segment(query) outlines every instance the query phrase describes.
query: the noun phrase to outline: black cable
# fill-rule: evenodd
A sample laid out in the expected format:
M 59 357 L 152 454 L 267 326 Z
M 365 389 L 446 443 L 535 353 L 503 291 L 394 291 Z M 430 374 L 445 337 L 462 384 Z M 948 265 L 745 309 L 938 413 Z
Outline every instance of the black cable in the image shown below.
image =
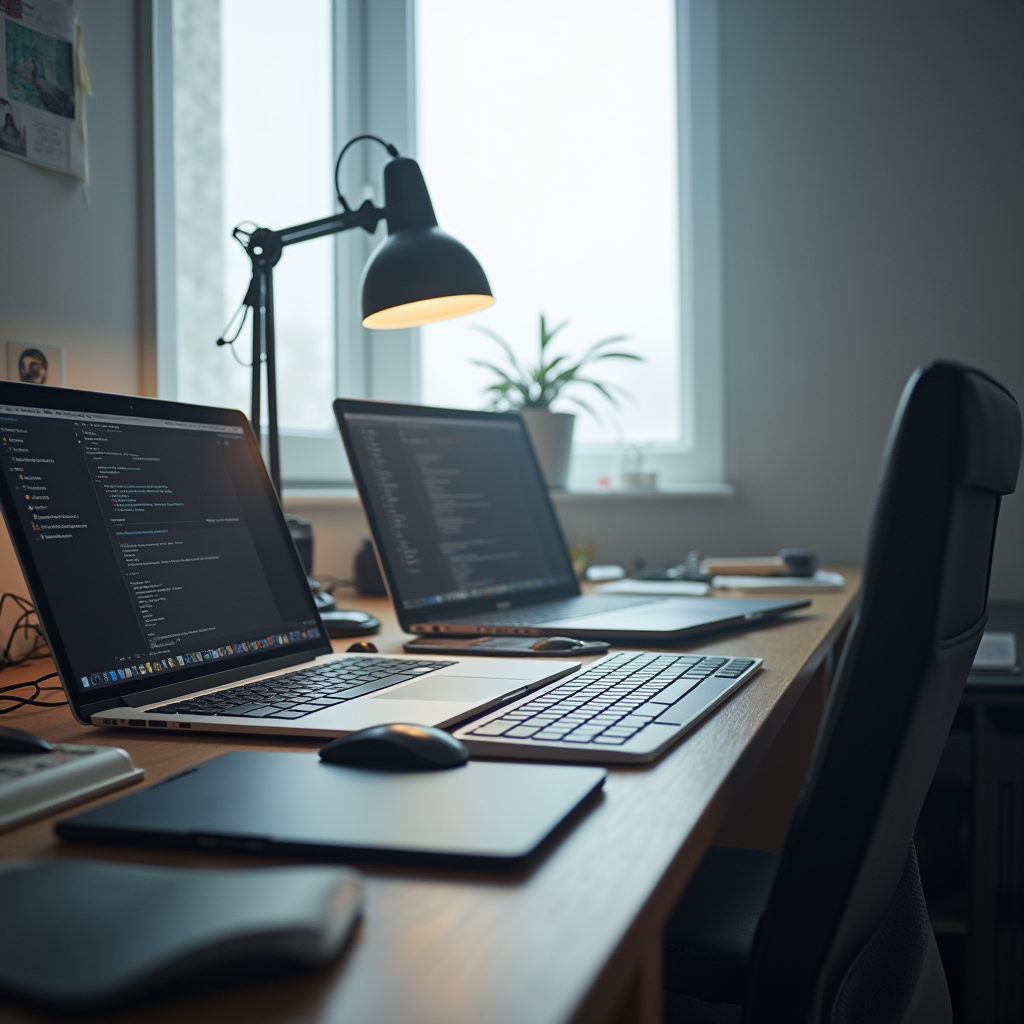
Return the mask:
M 222 334 L 216 341 L 217 347 L 228 346 L 236 362 L 244 368 L 251 368 L 252 364 L 244 362 L 238 355 L 233 346 L 240 336 L 247 320 L 250 308 L 247 302 L 243 301 L 230 319 Z M 225 337 L 240 312 L 242 314 L 237 327 L 230 338 Z M 260 362 L 265 362 L 265 357 L 261 357 Z
M 37 613 L 34 605 L 27 599 L 11 592 L 0 593 L 0 616 L 9 600 L 21 611 L 11 629 L 8 639 L 0 651 L 0 670 L 9 666 L 19 665 L 49 653 L 45 637 L 39 624 L 29 619 Z M 7 714 L 27 706 L 38 707 L 55 707 L 67 705 L 66 701 L 51 702 L 38 699 L 44 690 L 60 690 L 60 686 L 42 686 L 43 681 L 57 676 L 57 672 L 51 672 L 32 680 L 28 680 L 0 687 L 0 701 L 7 702 L 11 706 L 0 708 L 0 715 Z M 19 633 L 33 640 L 33 645 L 27 653 L 16 658 L 11 655 L 11 648 Z M 11 692 L 30 687 L 33 689 L 29 696 L 13 696 Z
M 0 615 L 2 615 L 6 602 L 10 601 L 21 611 L 12 628 L 6 642 L 0 650 L 0 670 L 7 666 L 17 665 L 45 655 L 48 651 L 45 636 L 39 624 L 29 619 L 37 613 L 34 605 L 27 599 L 11 592 L 0 593 Z M 32 639 L 32 646 L 27 653 L 17 657 L 11 656 L 11 649 L 20 632 L 27 639 Z
M 342 149 L 337 158 L 334 175 L 334 179 L 337 198 L 339 203 L 346 212 L 351 212 L 351 208 L 343 196 L 340 187 L 339 176 L 342 159 L 346 153 L 355 143 L 365 140 L 374 141 L 382 145 L 393 159 L 400 155 L 396 147 L 375 135 L 369 134 L 360 134 L 349 140 Z
M 64 701 L 51 702 L 38 699 L 42 690 L 60 690 L 61 686 L 40 686 L 42 682 L 48 679 L 57 677 L 57 672 L 51 672 L 35 679 L 0 687 L 0 701 L 11 702 L 11 706 L 0 708 L 0 715 L 8 714 L 27 706 L 47 708 L 66 706 L 68 702 Z M 21 689 L 27 687 L 33 687 L 33 693 L 28 697 L 8 696 L 10 691 Z

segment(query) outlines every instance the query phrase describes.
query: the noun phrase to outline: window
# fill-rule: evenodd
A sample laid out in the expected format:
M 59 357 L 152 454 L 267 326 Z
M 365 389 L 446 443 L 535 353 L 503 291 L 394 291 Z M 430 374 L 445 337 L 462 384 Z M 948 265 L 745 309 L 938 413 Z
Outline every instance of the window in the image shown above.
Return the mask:
M 595 376 L 632 392 L 617 411 L 596 396 L 588 396 L 599 417 L 579 411 L 576 441 L 678 442 L 682 439 L 675 23 L 674 0 L 537 0 L 512 4 L 499 0 L 416 0 L 417 151 L 442 225 L 470 248 L 485 266 L 498 302 L 471 320 L 505 336 L 522 360 L 536 360 L 539 312 L 554 322 L 570 321 L 553 345 L 576 356 L 603 336 L 629 335 L 619 348 L 642 355 L 643 363 L 609 361 L 595 368 Z M 421 329 L 422 397 L 427 404 L 480 406 L 491 373 L 473 364 L 501 354 L 464 320 L 449 320 Z
M 235 311 L 248 282 L 248 259 L 229 233 L 242 220 L 279 228 L 333 213 L 332 158 L 350 135 L 373 130 L 420 160 L 441 226 L 471 248 L 489 276 L 498 302 L 484 313 L 411 331 L 367 332 L 358 325 L 358 278 L 366 258 L 382 236 L 352 232 L 289 248 L 274 272 L 284 475 L 289 485 L 336 485 L 346 472 L 329 405 L 336 393 L 480 408 L 489 374 L 473 361 L 498 357 L 497 347 L 472 327 L 485 325 L 508 339 L 523 358 L 536 355 L 539 314 L 570 323 L 558 337 L 559 352 L 579 353 L 599 338 L 625 333 L 642 363 L 607 362 L 594 375 L 621 384 L 633 395 L 617 411 L 598 401 L 597 417 L 578 411 L 572 483 L 584 489 L 616 476 L 626 444 L 639 445 L 664 484 L 722 479 L 721 385 L 718 296 L 716 53 L 714 0 L 300 0 L 284 8 L 270 0 L 173 0 L 162 30 L 173 37 L 172 117 L 174 258 L 175 331 L 161 330 L 162 366 L 172 343 L 176 354 L 164 390 L 186 400 L 248 408 L 249 371 L 213 343 Z M 377 192 L 382 154 L 367 146 L 347 159 L 342 186 L 354 204 Z M 248 324 L 233 349 L 243 363 L 251 358 Z
M 244 221 L 277 229 L 328 215 L 335 208 L 330 173 L 334 161 L 332 17 L 331 0 L 301 0 L 293 17 L 281 18 L 281 5 L 272 0 L 173 0 L 174 117 L 177 316 L 177 397 L 185 401 L 248 408 L 250 379 L 251 335 L 247 323 L 232 351 L 214 344 L 246 293 L 251 270 L 248 257 L 231 236 L 232 227 Z M 335 396 L 334 241 L 325 237 L 291 249 L 275 271 L 275 319 L 278 341 L 278 386 L 281 422 L 288 427 L 327 431 L 334 429 L 330 405 Z

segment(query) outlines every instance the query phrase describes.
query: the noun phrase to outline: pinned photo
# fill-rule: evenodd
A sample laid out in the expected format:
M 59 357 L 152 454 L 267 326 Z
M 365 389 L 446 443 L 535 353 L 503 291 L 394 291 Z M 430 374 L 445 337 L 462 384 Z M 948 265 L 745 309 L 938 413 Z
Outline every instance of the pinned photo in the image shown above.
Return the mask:
M 7 341 L 7 376 L 8 380 L 37 384 L 63 386 L 63 350 L 62 346 L 36 345 L 24 342 Z
M 0 150 L 23 157 L 27 154 L 24 112 L 20 104 L 15 104 L 0 97 Z
M 10 19 L 6 26 L 6 81 L 8 97 L 38 109 L 72 120 L 75 115 L 75 95 L 73 49 L 72 42 L 33 30 Z

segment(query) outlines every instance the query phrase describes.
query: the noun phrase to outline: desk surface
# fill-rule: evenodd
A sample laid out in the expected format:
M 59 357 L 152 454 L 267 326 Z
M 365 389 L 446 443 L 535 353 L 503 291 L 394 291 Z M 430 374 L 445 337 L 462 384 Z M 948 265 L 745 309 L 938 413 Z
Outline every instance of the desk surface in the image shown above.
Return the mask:
M 764 657 L 765 669 L 653 767 L 612 769 L 602 799 L 532 868 L 508 875 L 368 866 L 366 915 L 347 954 L 333 967 L 314 976 L 123 1012 L 108 1019 L 119 1021 L 346 1022 L 477 1024 L 660 1020 L 660 929 L 727 813 L 743 791 L 813 675 L 824 672 L 851 616 L 860 575 L 845 569 L 849 584 L 842 593 L 814 594 L 811 607 L 771 626 L 713 637 L 679 648 L 707 653 Z M 147 785 L 230 749 L 313 749 L 317 744 L 297 740 L 103 731 L 78 725 L 66 709 L 20 711 L 3 717 L 3 723 L 34 731 L 51 740 L 124 746 L 147 772 Z M 260 860 L 60 844 L 52 836 L 53 816 L 0 836 L 0 857 L 92 857 L 204 867 L 265 864 Z M 383 619 L 383 632 L 374 639 L 382 652 L 398 651 L 404 638 L 384 600 L 350 599 L 341 594 L 338 601 L 363 607 Z M 52 1020 L 0 1002 L 0 1022 Z M 48 661 L 4 671 L 2 684 L 43 674 Z

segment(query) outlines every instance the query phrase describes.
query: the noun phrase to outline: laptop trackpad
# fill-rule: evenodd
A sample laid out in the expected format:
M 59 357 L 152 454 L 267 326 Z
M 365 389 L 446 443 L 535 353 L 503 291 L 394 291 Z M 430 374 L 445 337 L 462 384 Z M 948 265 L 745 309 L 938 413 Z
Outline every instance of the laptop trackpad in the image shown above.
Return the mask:
M 463 677 L 446 678 L 442 676 L 434 679 L 426 677 L 380 693 L 369 699 L 384 700 L 424 700 L 474 703 L 491 700 L 523 688 L 522 680 Z

